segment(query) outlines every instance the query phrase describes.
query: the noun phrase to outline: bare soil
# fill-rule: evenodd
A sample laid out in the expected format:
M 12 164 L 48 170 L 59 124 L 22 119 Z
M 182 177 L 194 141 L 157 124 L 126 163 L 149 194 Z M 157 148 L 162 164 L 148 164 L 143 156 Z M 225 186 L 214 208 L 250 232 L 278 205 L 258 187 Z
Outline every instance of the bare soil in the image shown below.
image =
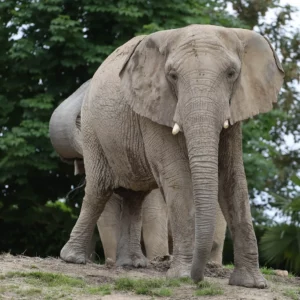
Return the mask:
M 140 295 L 125 291 L 118 291 L 113 288 L 111 290 L 111 294 L 106 296 L 85 293 L 87 287 L 95 287 L 103 285 L 113 285 L 118 278 L 137 278 L 141 279 L 158 278 L 164 278 L 169 264 L 168 260 L 158 260 L 151 262 L 149 267 L 145 269 L 121 268 L 113 266 L 109 267 L 93 263 L 89 263 L 85 265 L 78 265 L 66 263 L 60 259 L 51 257 L 46 258 L 19 256 L 13 256 L 9 254 L 2 254 L 0 257 L 0 299 L 102 299 L 106 300 L 145 299 L 157 299 L 157 297 Z M 252 289 L 228 285 L 228 279 L 232 270 L 210 264 L 206 271 L 207 281 L 218 285 L 223 291 L 223 295 L 203 296 L 195 296 L 196 286 L 190 283 L 183 284 L 178 287 L 170 288 L 172 292 L 172 297 L 159 297 L 159 299 L 197 299 L 201 298 L 213 300 L 217 299 L 260 300 L 269 300 L 300 299 L 300 278 L 292 277 L 283 277 L 272 275 L 266 275 L 269 286 L 267 289 Z M 9 274 L 20 272 L 38 272 L 36 271 L 62 274 L 77 278 L 83 279 L 86 284 L 85 291 L 81 288 L 69 287 L 65 289 L 63 293 L 59 290 L 50 287 L 43 286 L 42 282 L 39 286 L 32 286 L 33 283 L 27 280 L 26 277 L 9 276 Z

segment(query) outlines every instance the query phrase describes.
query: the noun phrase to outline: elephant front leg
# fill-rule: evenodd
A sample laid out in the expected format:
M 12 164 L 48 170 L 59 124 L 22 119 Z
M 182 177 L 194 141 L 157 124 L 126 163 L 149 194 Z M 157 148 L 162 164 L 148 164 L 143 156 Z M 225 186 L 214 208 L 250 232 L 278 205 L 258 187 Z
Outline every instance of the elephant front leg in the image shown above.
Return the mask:
M 117 252 L 117 259 L 116 264 L 120 266 L 133 266 L 137 268 L 140 267 L 146 267 L 148 262 L 147 258 L 146 258 L 142 252 L 141 245 L 142 216 L 142 206 L 145 195 L 145 192 L 136 192 L 132 191 L 122 190 L 121 195 L 123 199 L 122 211 L 121 216 L 121 223 L 120 235 L 118 243 Z
M 190 174 L 187 172 L 182 171 L 182 172 L 176 173 L 176 177 L 172 176 L 167 176 L 163 183 L 163 191 L 166 199 L 170 221 L 173 243 L 173 259 L 170 268 L 167 273 L 167 277 L 172 278 L 191 277 L 191 271 L 194 243 L 194 218 L 193 199 Z M 177 178 L 177 174 L 182 175 Z
M 257 241 L 253 227 L 248 196 L 247 183 L 244 168 L 242 154 L 242 136 L 240 124 L 236 124 L 221 133 L 219 152 L 219 178 L 220 196 L 219 198 L 220 204 L 230 230 L 234 246 L 234 261 L 235 267 L 228 284 L 249 287 L 265 288 L 267 284 L 259 269 Z

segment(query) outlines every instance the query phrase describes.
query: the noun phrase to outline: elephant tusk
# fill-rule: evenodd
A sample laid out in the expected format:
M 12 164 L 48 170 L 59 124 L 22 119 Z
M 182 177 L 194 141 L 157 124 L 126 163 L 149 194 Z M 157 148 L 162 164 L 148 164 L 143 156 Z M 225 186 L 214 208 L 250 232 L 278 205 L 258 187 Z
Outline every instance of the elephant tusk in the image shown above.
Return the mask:
M 180 130 L 180 128 L 178 124 L 176 122 L 172 130 L 172 134 L 174 135 L 178 134 L 178 133 Z
M 229 123 L 228 120 L 225 120 L 223 127 L 223 128 L 227 129 L 229 127 Z

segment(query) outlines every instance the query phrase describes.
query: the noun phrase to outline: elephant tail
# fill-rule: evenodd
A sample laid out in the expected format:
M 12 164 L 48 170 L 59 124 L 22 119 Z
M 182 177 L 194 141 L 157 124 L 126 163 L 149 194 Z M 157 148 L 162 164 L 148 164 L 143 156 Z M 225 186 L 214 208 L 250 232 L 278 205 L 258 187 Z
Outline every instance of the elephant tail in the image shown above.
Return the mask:
M 75 174 L 79 174 L 84 173 L 83 153 L 82 146 L 81 119 L 81 107 L 86 93 L 89 87 L 90 80 L 86 82 L 70 96 L 59 105 L 52 114 L 49 125 L 49 130 L 51 142 L 55 150 L 64 162 L 70 163 L 74 163 L 75 170 Z

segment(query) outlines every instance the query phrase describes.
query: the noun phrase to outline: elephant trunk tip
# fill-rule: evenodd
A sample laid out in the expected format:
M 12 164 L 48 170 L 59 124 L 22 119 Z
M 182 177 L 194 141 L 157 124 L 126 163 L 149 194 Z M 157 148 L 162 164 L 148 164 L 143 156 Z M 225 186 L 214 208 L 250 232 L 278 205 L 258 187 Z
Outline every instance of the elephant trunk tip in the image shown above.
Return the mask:
M 193 264 L 192 266 L 191 273 L 191 277 L 195 284 L 196 284 L 204 280 L 204 268 L 202 268 L 198 265 Z

